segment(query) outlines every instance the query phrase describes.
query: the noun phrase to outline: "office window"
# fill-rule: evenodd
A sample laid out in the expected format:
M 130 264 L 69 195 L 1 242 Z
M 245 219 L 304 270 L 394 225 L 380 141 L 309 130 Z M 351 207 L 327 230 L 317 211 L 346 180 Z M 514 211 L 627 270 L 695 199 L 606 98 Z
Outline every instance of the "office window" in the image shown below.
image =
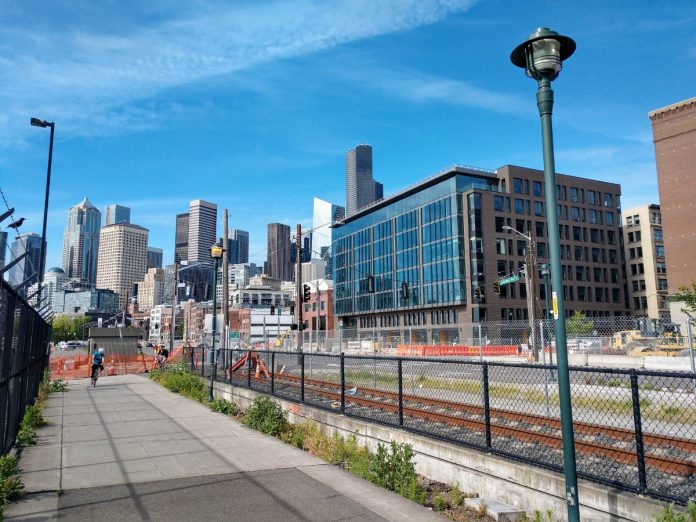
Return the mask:
M 539 197 L 541 197 L 543 192 L 542 187 L 542 183 L 537 181 L 533 181 L 533 195 Z
M 653 231 L 653 239 L 656 241 L 663 241 L 663 230 L 660 228 L 655 228 Z
M 523 180 L 519 178 L 513 178 L 513 192 L 518 194 L 522 194 L 523 192 Z
M 545 235 L 545 223 L 543 222 L 537 222 L 539 221 L 535 222 L 535 228 L 536 236 L 539 237 L 544 237 Z
M 535 201 L 534 204 L 534 212 L 535 216 L 542 216 L 544 215 L 543 210 L 543 203 L 539 201 Z
M 515 213 L 518 214 L 524 214 L 524 200 L 517 198 L 516 197 L 514 201 L 515 205 Z
M 503 255 L 507 255 L 506 243 L 506 239 L 497 239 L 496 242 L 496 249 L 498 254 Z
M 656 268 L 656 272 L 659 274 L 665 274 L 666 272 L 666 263 L 664 262 L 656 262 L 655 264 Z
M 611 208 L 612 206 L 612 195 L 608 193 L 605 193 L 604 196 L 604 206 L 608 208 Z
M 664 257 L 664 246 L 656 246 L 655 249 L 655 253 L 656 257 Z
M 596 204 L 596 202 L 595 191 L 591 190 L 588 190 L 587 193 L 587 200 L 589 204 Z
M 640 216 L 638 215 L 634 215 L 633 218 L 633 224 L 635 225 L 639 225 L 640 223 Z
M 667 291 L 668 289 L 668 284 L 666 279 L 658 279 L 658 290 L 663 291 Z
M 607 243 L 611 245 L 615 245 L 616 243 L 616 236 L 615 231 L 611 230 L 607 230 Z
M 651 212 L 650 215 L 650 220 L 652 224 L 661 224 L 661 214 L 658 212 Z
M 546 258 L 547 256 L 547 247 L 546 243 L 542 242 L 538 242 L 540 243 L 537 243 L 537 257 L 542 258 Z
M 504 232 L 503 228 L 506 224 L 506 219 L 503 217 L 496 216 L 495 219 L 495 228 L 496 232 Z
M 627 216 L 626 221 L 626 226 L 632 226 L 633 224 L 633 217 L 631 216 Z
M 571 219 L 576 222 L 580 220 L 580 209 L 577 207 L 571 207 Z
M 606 211 L 605 214 L 606 220 L 606 224 L 612 226 L 614 225 L 614 213 L 610 211 Z

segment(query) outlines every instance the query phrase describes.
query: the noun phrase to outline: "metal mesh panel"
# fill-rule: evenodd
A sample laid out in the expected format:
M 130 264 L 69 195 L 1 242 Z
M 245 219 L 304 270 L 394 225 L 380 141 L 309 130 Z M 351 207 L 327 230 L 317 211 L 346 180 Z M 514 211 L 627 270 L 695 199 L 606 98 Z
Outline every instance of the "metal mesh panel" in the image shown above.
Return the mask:
M 341 357 L 336 355 L 316 354 L 305 354 L 305 379 L 304 383 L 305 387 L 305 403 L 322 408 L 340 411 L 341 407 Z
M 398 387 L 398 361 L 391 359 L 355 356 L 355 357 L 345 358 L 345 412 L 350 415 L 366 418 L 387 424 L 399 424 Z
M 275 358 L 274 388 L 276 395 L 299 403 L 302 399 L 301 381 L 302 375 L 303 357 L 301 353 L 276 353 Z

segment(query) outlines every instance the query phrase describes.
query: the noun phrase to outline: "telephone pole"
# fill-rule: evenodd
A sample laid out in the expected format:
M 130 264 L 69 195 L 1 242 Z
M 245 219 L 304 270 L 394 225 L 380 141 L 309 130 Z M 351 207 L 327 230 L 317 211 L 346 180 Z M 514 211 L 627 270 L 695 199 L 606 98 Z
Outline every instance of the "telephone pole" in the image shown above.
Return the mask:
M 223 214 L 223 238 L 222 287 L 223 297 L 222 295 L 223 322 L 223 326 L 222 330 L 224 339 L 221 343 L 221 347 L 224 349 L 228 347 L 227 345 L 229 334 L 228 330 L 229 326 L 229 318 L 228 314 L 229 304 L 229 281 L 228 277 L 229 259 L 228 220 L 228 209 L 225 208 Z
M 299 328 L 302 320 L 302 283 L 301 260 L 301 254 L 302 236 L 301 225 L 297 223 L 296 230 L 296 297 L 295 316 L 297 327 L 297 351 L 302 351 L 302 330 Z
M 178 276 L 178 264 L 175 260 L 173 272 L 173 280 L 172 303 L 172 320 L 170 329 L 170 333 L 169 352 L 171 356 L 174 350 L 174 338 L 176 326 L 176 316 L 177 298 Z

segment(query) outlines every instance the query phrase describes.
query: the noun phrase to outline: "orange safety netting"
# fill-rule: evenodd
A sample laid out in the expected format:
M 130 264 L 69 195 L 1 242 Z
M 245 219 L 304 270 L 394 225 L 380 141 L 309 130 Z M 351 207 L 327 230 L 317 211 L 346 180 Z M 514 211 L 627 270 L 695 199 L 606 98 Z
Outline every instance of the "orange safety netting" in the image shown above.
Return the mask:
M 64 354 L 60 355 L 52 354 L 49 364 L 50 371 L 53 378 L 74 379 L 89 378 L 91 367 L 91 354 Z M 147 373 L 155 364 L 155 356 L 139 353 L 135 355 L 115 354 L 106 354 L 104 366 L 104 375 L 117 375 Z M 167 361 L 173 362 L 182 358 L 183 347 L 177 347 Z
M 482 351 L 484 356 L 493 356 L 514 355 L 518 354 L 518 345 L 488 345 L 483 347 L 466 345 L 403 345 L 401 344 L 397 346 L 397 355 L 404 356 L 479 356 Z

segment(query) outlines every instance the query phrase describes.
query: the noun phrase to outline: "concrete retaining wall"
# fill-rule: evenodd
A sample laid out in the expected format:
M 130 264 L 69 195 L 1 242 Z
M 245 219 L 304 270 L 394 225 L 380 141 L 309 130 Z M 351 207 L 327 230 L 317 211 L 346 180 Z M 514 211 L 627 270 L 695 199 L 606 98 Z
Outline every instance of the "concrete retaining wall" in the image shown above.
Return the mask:
M 607 368 L 621 368 L 628 369 L 632 368 L 659 371 L 668 371 L 691 372 L 691 363 L 689 357 L 662 357 L 654 356 L 640 357 L 613 355 L 585 354 L 580 354 L 577 353 L 568 355 L 569 366 L 585 366 Z M 539 355 L 539 360 L 541 363 L 541 355 Z
M 566 509 L 564 479 L 560 474 L 506 460 L 500 457 L 414 434 L 396 428 L 383 426 L 275 398 L 289 414 L 289 419 L 292 423 L 310 421 L 318 423 L 330 434 L 337 432 L 344 437 L 353 433 L 358 434 L 360 443 L 366 443 L 372 452 L 376 451 L 377 444 L 393 441 L 411 444 L 416 454 L 416 468 L 419 473 L 433 480 L 448 483 L 458 483 L 463 492 L 477 492 L 481 497 L 508 504 L 531 513 L 537 510 L 553 509 L 556 520 L 565 520 Z M 661 510 L 660 504 L 656 501 L 589 482 L 579 480 L 579 496 L 581 503 L 581 519 L 586 522 L 652 521 Z M 246 409 L 260 393 L 216 382 L 215 395 L 233 402 Z

